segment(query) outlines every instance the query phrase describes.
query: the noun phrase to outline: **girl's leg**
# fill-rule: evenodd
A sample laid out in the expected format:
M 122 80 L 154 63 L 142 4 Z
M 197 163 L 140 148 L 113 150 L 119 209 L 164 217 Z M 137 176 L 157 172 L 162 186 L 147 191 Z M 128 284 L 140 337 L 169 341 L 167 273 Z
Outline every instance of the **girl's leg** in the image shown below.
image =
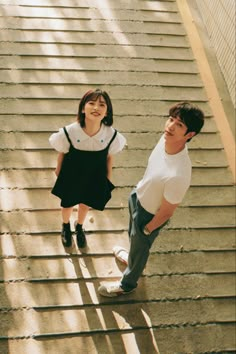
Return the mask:
M 77 220 L 75 223 L 75 230 L 76 234 L 77 244 L 79 248 L 84 248 L 86 245 L 86 236 L 82 227 L 83 224 L 85 220 L 87 214 L 89 210 L 89 207 L 86 205 L 81 203 L 81 204 L 78 205 L 78 213 Z
M 86 205 L 81 203 L 81 204 L 78 205 L 78 212 L 77 223 L 81 225 L 84 223 L 86 217 L 89 210 L 89 206 Z
M 63 221 L 61 235 L 62 242 L 65 247 L 70 247 L 72 244 L 72 235 L 70 225 L 70 218 L 73 208 L 73 207 L 66 208 L 62 207 L 62 212 L 61 210 L 62 215 L 62 219 Z
M 73 207 L 65 208 L 62 207 L 62 219 L 64 224 L 68 224 L 70 219 L 71 214 L 72 214 Z

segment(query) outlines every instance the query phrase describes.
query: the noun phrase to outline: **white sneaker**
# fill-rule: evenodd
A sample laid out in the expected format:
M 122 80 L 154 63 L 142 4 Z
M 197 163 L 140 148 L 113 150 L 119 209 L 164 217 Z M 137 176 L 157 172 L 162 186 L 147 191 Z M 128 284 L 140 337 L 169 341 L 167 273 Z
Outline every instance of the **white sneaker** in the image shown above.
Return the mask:
M 125 291 L 121 288 L 120 283 L 121 282 L 111 282 L 113 283 L 109 283 L 106 285 L 101 285 L 98 289 L 99 294 L 106 297 L 115 297 L 121 295 L 125 295 L 130 293 L 136 289 L 132 289 L 131 291 Z
M 113 250 L 113 253 L 117 259 L 121 262 L 126 265 L 128 265 L 128 251 L 124 248 L 120 246 L 114 246 L 112 252 Z

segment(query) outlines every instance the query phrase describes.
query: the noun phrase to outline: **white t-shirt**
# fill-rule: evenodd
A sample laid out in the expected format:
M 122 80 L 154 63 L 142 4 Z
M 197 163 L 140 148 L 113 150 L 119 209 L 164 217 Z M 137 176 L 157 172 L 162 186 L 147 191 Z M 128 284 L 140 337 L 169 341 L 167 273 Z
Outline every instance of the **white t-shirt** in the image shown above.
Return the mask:
M 75 122 L 65 127 L 68 133 L 73 146 L 76 149 L 86 151 L 96 151 L 103 150 L 109 143 L 115 131 L 113 127 L 105 126 L 103 123 L 98 133 L 91 137 L 86 134 L 78 122 Z M 58 132 L 53 134 L 49 137 L 49 141 L 52 147 L 59 152 L 68 153 L 70 145 L 64 132 L 63 128 L 60 128 Z M 108 153 L 112 155 L 117 153 L 123 149 L 126 143 L 126 140 L 124 136 L 117 131 L 117 134 L 111 145 L 110 145 Z
M 190 158 L 189 158 L 187 146 L 179 153 L 172 155 L 165 153 L 165 140 L 163 135 L 160 140 L 150 155 L 145 173 L 142 179 L 137 186 L 137 196 L 143 208 L 152 214 L 156 214 L 161 204 L 163 196 L 170 204 L 178 204 L 183 200 L 184 196 L 190 185 L 192 167 Z

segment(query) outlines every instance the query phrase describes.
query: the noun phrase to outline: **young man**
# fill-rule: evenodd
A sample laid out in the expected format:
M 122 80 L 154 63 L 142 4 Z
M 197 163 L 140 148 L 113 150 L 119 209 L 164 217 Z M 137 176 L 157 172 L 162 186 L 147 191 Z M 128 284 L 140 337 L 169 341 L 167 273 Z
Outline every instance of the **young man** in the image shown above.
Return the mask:
M 110 297 L 127 294 L 133 291 L 137 286 L 138 281 L 144 269 L 148 259 L 150 249 L 154 241 L 163 227 L 168 221 L 183 198 L 190 185 L 191 177 L 191 164 L 186 143 L 199 133 L 204 124 L 204 113 L 196 106 L 187 102 L 180 102 L 169 109 L 169 117 L 165 125 L 164 133 L 149 157 L 147 168 L 142 179 L 131 193 L 129 200 L 130 223 L 128 232 L 130 241 L 130 249 L 129 253 L 124 249 L 118 246 L 113 248 L 114 255 L 122 262 L 128 265 L 120 282 L 111 282 L 106 285 L 101 285 L 98 289 L 99 294 L 103 296 Z

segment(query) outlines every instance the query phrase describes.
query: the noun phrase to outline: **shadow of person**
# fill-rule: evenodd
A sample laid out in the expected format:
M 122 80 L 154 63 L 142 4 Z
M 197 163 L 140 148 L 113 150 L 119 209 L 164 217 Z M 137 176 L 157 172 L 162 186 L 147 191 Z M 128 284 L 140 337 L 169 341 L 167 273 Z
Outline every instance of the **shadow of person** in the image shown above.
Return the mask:
M 101 296 L 99 298 L 103 317 L 107 329 L 116 333 L 117 333 L 122 340 L 122 353 L 129 353 L 136 354 L 140 353 L 149 354 L 159 353 L 158 345 L 154 334 L 152 321 L 151 320 L 151 308 L 149 308 L 148 304 L 135 299 L 135 293 L 131 293 L 131 294 L 114 298 L 105 298 Z M 115 321 L 115 325 L 112 329 L 110 325 Z M 116 346 L 112 349 L 116 350 Z M 111 323 L 111 318 L 113 319 Z
M 148 353 L 150 354 L 159 353 L 158 345 L 155 336 L 153 328 L 156 325 L 152 323 L 152 312 L 154 308 L 151 303 L 149 304 L 148 296 L 145 291 L 144 288 L 140 295 L 138 290 L 129 294 L 110 298 L 103 297 L 99 295 L 99 302 L 101 306 L 104 320 L 105 320 L 106 326 L 110 330 L 114 330 L 118 327 L 119 334 L 122 338 L 124 353 L 130 353 L 134 354 L 143 353 Z M 115 262 L 120 272 L 123 273 L 127 266 L 115 258 Z M 116 324 L 114 328 L 110 328 L 110 320 L 111 318 L 115 319 Z M 145 287 L 145 284 L 141 284 Z
M 85 330 L 89 336 L 92 336 L 93 344 L 95 346 L 98 353 L 112 353 L 114 352 L 112 348 L 119 348 L 119 353 L 126 353 L 122 337 L 122 333 L 119 333 L 119 327 L 115 318 L 112 313 L 112 309 L 105 307 L 99 305 L 96 289 L 98 288 L 99 284 L 97 277 L 95 268 L 91 256 L 87 256 L 83 253 L 81 257 L 77 258 L 73 257 L 72 261 L 76 275 L 78 279 L 78 284 L 82 301 L 81 309 L 83 308 L 85 319 L 87 326 Z

